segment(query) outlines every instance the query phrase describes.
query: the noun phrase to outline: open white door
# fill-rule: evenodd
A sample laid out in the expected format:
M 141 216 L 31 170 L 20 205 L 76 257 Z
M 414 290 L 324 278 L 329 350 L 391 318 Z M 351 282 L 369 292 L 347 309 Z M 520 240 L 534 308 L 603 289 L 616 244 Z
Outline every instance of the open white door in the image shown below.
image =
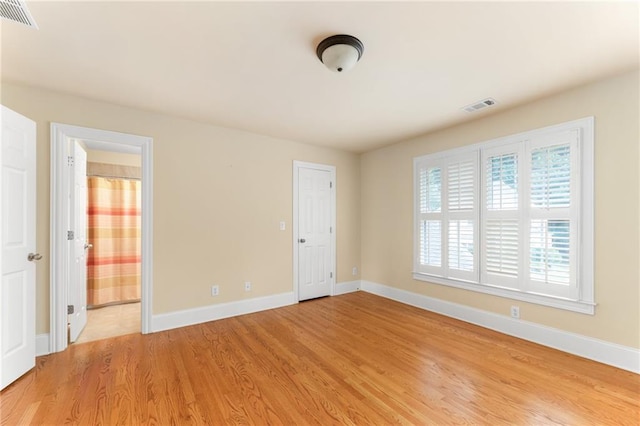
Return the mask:
M 334 241 L 333 234 L 334 230 L 332 210 L 333 198 L 333 170 L 313 167 L 297 167 L 297 250 L 298 272 L 298 301 L 331 295 L 333 289 L 334 275 L 333 271 Z
M 3 106 L 1 110 L 0 162 L 1 166 L 0 183 L 0 237 L 1 245 L 0 268 L 0 352 L 1 356 L 0 369 L 0 389 L 4 388 L 35 366 L 35 285 L 36 261 L 42 257 L 35 252 L 36 236 L 36 195 L 35 176 L 36 154 L 35 150 L 36 138 L 36 126 L 34 122 Z
M 69 165 L 72 169 L 70 174 L 71 182 L 70 186 L 71 214 L 71 229 L 74 235 L 71 242 L 70 275 L 68 297 L 69 297 L 68 306 L 72 307 L 69 314 L 70 342 L 75 342 L 86 325 L 87 321 L 87 260 L 86 251 L 90 246 L 87 240 L 87 182 L 86 173 L 87 153 L 77 141 L 71 141 L 72 158 Z

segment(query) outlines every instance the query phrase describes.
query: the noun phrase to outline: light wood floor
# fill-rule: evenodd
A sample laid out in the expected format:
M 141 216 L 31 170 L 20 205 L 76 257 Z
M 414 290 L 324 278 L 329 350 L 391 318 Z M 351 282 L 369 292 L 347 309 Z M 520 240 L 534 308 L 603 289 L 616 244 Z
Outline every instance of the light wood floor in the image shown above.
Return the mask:
M 87 310 L 88 321 L 86 326 L 75 343 L 83 343 L 133 333 L 140 333 L 141 329 L 141 310 L 140 302 L 101 307 Z
M 526 425 L 560 424 L 567 425 L 637 425 L 640 421 L 640 376 L 517 339 L 362 292 L 326 298 L 277 309 L 149 335 L 134 334 L 72 346 L 66 352 L 39 357 L 35 369 L 0 393 L 1 424 L 228 424 L 294 424 L 307 425 L 353 424 L 372 425 L 405 424 L 438 425 L 451 424 Z

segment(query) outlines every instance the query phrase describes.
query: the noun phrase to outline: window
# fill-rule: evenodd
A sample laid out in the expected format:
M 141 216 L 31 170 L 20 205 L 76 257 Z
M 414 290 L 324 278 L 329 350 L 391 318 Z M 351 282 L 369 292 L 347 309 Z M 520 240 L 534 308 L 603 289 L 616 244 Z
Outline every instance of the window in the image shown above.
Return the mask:
M 593 314 L 593 117 L 414 159 L 415 193 L 415 241 L 414 278 L 581 312 Z

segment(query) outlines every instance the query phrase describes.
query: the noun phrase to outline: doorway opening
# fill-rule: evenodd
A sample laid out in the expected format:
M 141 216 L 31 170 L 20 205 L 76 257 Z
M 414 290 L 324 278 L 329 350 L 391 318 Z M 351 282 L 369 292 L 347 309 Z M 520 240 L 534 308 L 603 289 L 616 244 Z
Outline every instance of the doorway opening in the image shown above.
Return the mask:
M 86 284 L 87 288 L 87 322 L 74 343 L 81 343 L 128 334 L 141 332 L 141 238 L 141 158 L 139 154 L 87 149 L 87 165 L 86 169 L 87 189 L 87 241 L 89 248 L 86 252 L 87 270 Z
M 139 271 L 139 297 L 134 285 L 130 285 L 124 301 L 139 300 L 139 322 L 136 326 L 138 332 L 151 333 L 152 213 L 152 138 L 62 124 L 51 123 L 51 177 L 52 181 L 51 206 L 51 318 L 50 353 L 65 350 L 70 340 L 76 341 L 87 323 L 87 307 L 92 304 L 105 305 L 121 301 L 107 295 L 114 290 L 107 286 L 94 291 L 108 296 L 93 301 L 88 298 L 87 277 L 91 278 L 92 271 L 87 274 L 87 258 L 91 258 L 93 247 L 86 231 L 92 232 L 87 223 L 87 201 L 81 198 L 87 195 L 87 172 L 83 177 L 81 164 L 88 164 L 81 157 L 89 151 L 89 159 L 97 154 L 100 158 L 128 155 L 139 163 L 139 193 L 134 197 L 139 197 L 140 206 L 139 231 L 124 229 L 97 230 L 105 234 L 114 233 L 131 238 L 137 231 L 139 239 L 133 238 L 128 242 L 128 250 L 139 244 L 139 265 L 129 264 L 129 271 Z M 113 259 L 108 256 L 104 259 L 98 259 L 96 263 L 113 264 Z M 78 182 L 84 182 L 85 190 L 78 190 Z M 120 208 L 118 214 L 122 216 L 127 209 Z

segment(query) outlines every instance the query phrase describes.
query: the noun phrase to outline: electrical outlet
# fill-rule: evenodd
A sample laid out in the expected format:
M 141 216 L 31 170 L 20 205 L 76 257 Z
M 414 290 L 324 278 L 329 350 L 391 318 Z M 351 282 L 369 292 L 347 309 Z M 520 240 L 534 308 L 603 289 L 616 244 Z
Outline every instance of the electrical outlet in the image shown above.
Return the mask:
M 355 276 L 357 276 L 358 272 L 358 268 L 357 267 L 353 267 L 352 271 L 352 275 Z
M 251 282 L 245 282 L 245 291 L 247 292 L 251 291 Z
M 519 319 L 520 317 L 520 313 L 519 306 L 511 306 L 510 313 L 511 311 L 511 317 L 515 319 Z
M 219 292 L 219 287 L 218 285 L 214 285 L 212 286 L 211 287 L 211 296 L 216 297 L 214 296 L 218 296 Z

